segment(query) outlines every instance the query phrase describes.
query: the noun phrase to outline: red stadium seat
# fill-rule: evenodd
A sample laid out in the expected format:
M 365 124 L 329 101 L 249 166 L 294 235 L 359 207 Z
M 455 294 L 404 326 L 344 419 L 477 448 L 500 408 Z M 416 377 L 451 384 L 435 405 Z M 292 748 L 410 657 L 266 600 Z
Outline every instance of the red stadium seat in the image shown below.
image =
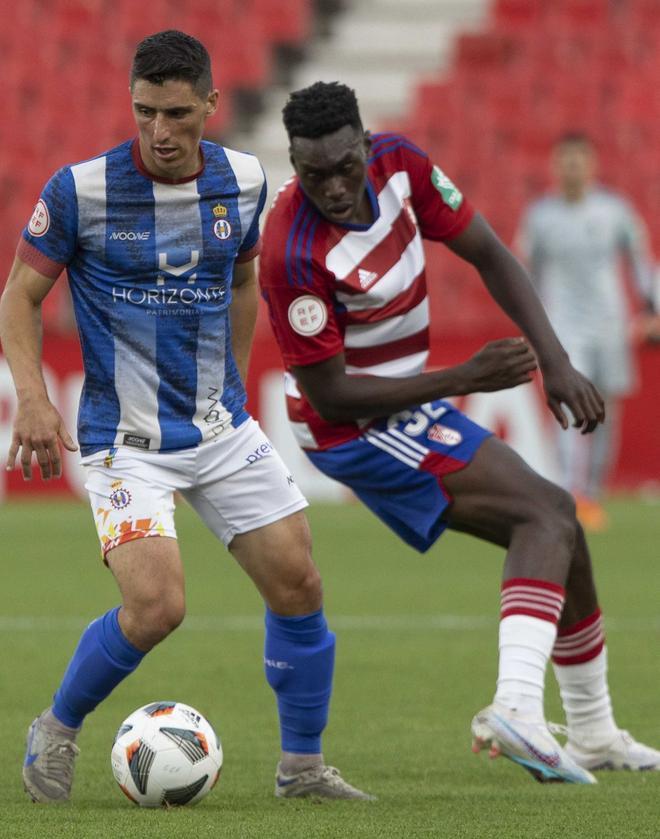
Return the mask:
M 457 40 L 454 64 L 440 79 L 426 79 L 418 85 L 407 121 L 416 138 L 444 167 L 507 242 L 514 236 L 524 204 L 548 188 L 550 181 L 549 155 L 553 142 L 566 131 L 583 131 L 593 138 L 598 148 L 603 183 L 626 192 L 649 220 L 660 217 L 660 153 L 656 138 L 660 117 L 660 54 L 656 48 L 660 33 L 659 0 L 552 0 L 494 0 L 491 22 L 482 32 L 463 35 Z M 493 318 L 493 308 L 464 267 L 452 265 L 449 286 L 446 267 L 436 255 L 429 263 L 430 280 L 444 285 L 441 299 L 432 297 L 433 323 L 447 329 L 483 328 L 484 320 Z M 651 231 L 655 250 L 660 252 L 660 226 L 653 225 Z M 453 282 L 466 284 L 460 295 L 452 294 Z M 450 115 L 444 122 L 437 119 L 438 112 Z
M 144 4 L 129 0 L 57 0 L 18 3 L 0 0 L 0 17 L 12 26 L 0 26 L 0 47 L 4 60 L 6 87 L 3 140 L 0 180 L 4 195 L 11 195 L 3 229 L 20 231 L 44 181 L 60 165 L 85 158 L 136 133 L 127 92 L 130 61 L 137 43 L 148 34 L 168 28 L 182 29 L 202 39 L 211 53 L 216 83 L 221 91 L 219 110 L 208 127 L 216 136 L 228 128 L 233 112 L 235 91 L 258 91 L 267 85 L 272 75 L 273 46 L 284 43 L 304 43 L 312 28 L 313 5 L 307 0 L 281 0 L 277 3 L 258 0 L 153 0 Z M 0 256 L 0 275 L 7 272 L 14 245 Z M 18 45 L 35 44 L 31 52 L 18 49 Z M 29 139 L 25 139 L 25 124 L 30 126 Z
M 270 0 L 248 0 L 251 16 L 260 22 L 268 33 L 269 40 L 278 44 L 302 44 L 308 37 L 311 31 L 312 23 L 312 5 L 306 0 L 282 0 L 275 4 Z

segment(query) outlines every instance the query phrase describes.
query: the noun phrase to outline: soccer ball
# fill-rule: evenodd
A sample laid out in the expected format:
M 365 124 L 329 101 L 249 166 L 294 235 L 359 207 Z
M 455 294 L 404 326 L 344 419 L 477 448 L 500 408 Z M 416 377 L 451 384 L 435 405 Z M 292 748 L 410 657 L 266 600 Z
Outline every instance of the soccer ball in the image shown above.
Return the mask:
M 195 709 L 183 703 L 163 701 L 148 704 L 133 712 L 121 725 L 116 735 L 111 754 L 112 771 L 119 786 L 129 799 L 140 806 L 149 808 L 178 806 L 197 803 L 208 794 L 219 778 L 223 760 L 223 752 L 219 739 L 209 722 Z

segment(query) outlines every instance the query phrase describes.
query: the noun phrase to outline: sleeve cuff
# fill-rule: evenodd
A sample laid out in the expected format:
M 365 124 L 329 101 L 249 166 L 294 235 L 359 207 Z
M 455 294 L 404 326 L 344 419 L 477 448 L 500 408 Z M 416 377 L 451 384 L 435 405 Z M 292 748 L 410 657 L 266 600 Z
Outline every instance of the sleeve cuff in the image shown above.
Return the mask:
M 247 250 L 239 252 L 239 253 L 235 261 L 238 263 L 242 263 L 250 261 L 256 257 L 261 251 L 261 236 L 257 241 L 254 246 Z
M 40 274 L 51 279 L 57 279 L 64 268 L 66 264 L 56 262 L 45 255 L 23 238 L 21 238 L 17 247 L 16 254 L 21 260 Z

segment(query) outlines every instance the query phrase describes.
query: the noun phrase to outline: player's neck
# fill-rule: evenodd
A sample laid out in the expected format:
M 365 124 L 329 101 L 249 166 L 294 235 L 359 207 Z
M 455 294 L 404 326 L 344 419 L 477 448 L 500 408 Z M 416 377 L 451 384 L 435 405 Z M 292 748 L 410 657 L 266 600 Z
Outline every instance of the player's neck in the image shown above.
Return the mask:
M 351 219 L 352 223 L 366 225 L 371 225 L 375 219 L 371 202 L 366 188 L 355 218 Z
M 589 187 L 587 184 L 563 184 L 561 190 L 562 196 L 567 203 L 579 203 L 586 197 Z

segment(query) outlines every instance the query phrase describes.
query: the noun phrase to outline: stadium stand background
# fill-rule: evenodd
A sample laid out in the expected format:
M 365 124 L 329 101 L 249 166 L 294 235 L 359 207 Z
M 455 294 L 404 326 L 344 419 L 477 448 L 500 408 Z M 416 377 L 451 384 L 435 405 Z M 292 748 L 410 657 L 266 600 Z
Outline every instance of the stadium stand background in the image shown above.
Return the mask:
M 288 91 L 320 79 L 340 79 L 357 89 L 366 127 L 404 132 L 431 154 L 484 213 L 505 241 L 510 244 L 524 204 L 548 185 L 548 153 L 553 140 L 565 130 L 585 130 L 596 140 L 601 160 L 601 181 L 628 194 L 651 228 L 655 256 L 660 255 L 660 151 L 654 135 L 660 120 L 660 8 L 658 0 L 353 0 L 159 0 L 141 4 L 129 0 L 0 0 L 0 16 L 13 25 L 0 29 L 0 42 L 8 78 L 1 131 L 0 192 L 4 212 L 0 235 L 0 287 L 9 269 L 18 237 L 47 177 L 62 164 L 83 159 L 134 134 L 134 124 L 127 96 L 128 67 L 136 43 L 146 34 L 174 26 L 201 37 L 211 53 L 217 84 L 222 92 L 220 112 L 209 125 L 209 137 L 255 152 L 266 168 L 272 192 L 290 173 L 280 112 Z M 434 334 L 461 339 L 456 345 L 463 353 L 466 339 L 494 337 L 511 331 L 507 319 L 493 308 L 474 272 L 441 247 L 430 245 L 428 267 Z M 45 303 L 45 326 L 55 337 L 74 333 L 65 282 L 60 281 Z M 262 317 L 257 336 L 267 341 L 268 327 Z

